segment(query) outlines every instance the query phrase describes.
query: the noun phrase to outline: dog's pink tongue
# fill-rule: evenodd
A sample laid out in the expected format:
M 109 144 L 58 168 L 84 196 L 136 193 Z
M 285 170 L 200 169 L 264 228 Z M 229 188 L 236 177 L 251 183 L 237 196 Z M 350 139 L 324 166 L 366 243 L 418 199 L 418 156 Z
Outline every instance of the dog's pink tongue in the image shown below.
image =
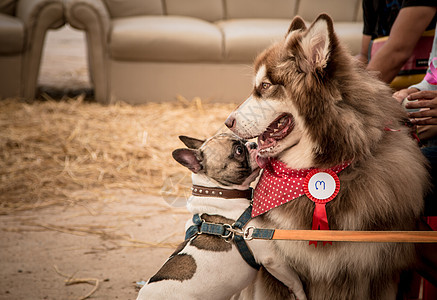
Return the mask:
M 270 159 L 266 157 L 262 157 L 258 155 L 256 157 L 256 161 L 259 167 L 263 169 L 264 169 L 267 164 L 269 160 Z

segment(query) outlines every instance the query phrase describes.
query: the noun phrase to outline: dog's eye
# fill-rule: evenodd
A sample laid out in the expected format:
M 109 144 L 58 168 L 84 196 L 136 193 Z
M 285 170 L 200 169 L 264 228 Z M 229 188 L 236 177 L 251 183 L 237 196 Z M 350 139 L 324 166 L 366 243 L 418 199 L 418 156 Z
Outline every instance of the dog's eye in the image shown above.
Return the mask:
M 262 82 L 261 86 L 264 90 L 269 88 L 271 85 L 271 83 L 266 82 Z
M 240 144 L 239 146 L 236 146 L 235 149 L 235 153 L 236 155 L 240 155 L 243 154 L 243 148 Z

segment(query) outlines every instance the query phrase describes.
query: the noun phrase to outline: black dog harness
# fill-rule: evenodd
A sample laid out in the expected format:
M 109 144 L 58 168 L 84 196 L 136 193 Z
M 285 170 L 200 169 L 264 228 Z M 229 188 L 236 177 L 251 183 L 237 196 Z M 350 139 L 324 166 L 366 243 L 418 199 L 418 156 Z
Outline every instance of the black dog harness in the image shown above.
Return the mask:
M 230 242 L 234 241 L 235 244 L 243 259 L 252 267 L 258 270 L 261 266 L 256 261 L 251 250 L 247 245 L 246 240 L 252 240 L 253 238 L 272 239 L 274 230 L 268 229 L 258 229 L 252 226 L 248 226 L 244 231 L 243 227 L 250 221 L 252 213 L 252 205 L 250 205 L 236 221 L 234 224 L 220 224 L 208 222 L 202 219 L 199 214 L 195 214 L 192 220 L 194 224 L 189 227 L 186 232 L 185 239 L 186 240 L 190 239 L 200 234 L 207 234 L 222 237 L 225 241 Z M 192 188 L 193 195 L 200 196 L 213 196 L 211 192 L 205 193 L 205 189 L 210 189 L 203 187 L 196 186 Z M 252 200 L 252 189 L 243 192 L 248 200 Z M 215 193 L 217 197 L 222 197 L 222 194 L 219 195 L 217 189 Z M 201 191 L 199 194 L 199 188 Z

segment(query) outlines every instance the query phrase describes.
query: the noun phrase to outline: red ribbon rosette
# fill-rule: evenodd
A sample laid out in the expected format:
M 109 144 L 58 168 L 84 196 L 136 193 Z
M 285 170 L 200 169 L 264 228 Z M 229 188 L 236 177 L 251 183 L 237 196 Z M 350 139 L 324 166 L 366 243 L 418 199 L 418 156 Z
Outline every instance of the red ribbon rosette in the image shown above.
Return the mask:
M 304 181 L 304 191 L 308 198 L 315 203 L 315 208 L 313 214 L 312 230 L 329 230 L 329 227 L 326 210 L 326 204 L 337 196 L 340 188 L 340 181 L 335 172 L 329 169 L 323 170 L 313 169 L 306 177 Z M 317 241 L 310 241 L 309 244 L 313 244 L 317 247 Z M 323 242 L 323 246 L 327 243 L 333 244 L 331 242 Z

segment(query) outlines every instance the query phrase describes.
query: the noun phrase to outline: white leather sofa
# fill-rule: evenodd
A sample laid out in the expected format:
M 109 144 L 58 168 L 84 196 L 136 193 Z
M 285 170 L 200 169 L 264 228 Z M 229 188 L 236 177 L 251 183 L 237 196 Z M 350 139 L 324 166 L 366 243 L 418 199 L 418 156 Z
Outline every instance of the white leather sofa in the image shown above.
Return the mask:
M 94 86 L 96 99 L 100 102 L 109 103 L 120 100 L 135 104 L 151 101 L 173 101 L 178 94 L 190 99 L 197 96 L 215 101 L 225 101 L 240 102 L 250 93 L 252 86 L 252 63 L 257 54 L 276 40 L 283 38 L 293 17 L 298 14 L 310 23 L 322 12 L 327 12 L 334 19 L 336 31 L 353 54 L 357 54 L 361 45 L 362 27 L 362 15 L 361 0 L 66 0 L 66 9 L 67 19 L 71 26 L 86 31 L 91 76 Z
M 35 96 L 37 80 L 45 35 L 48 29 L 53 29 L 61 27 L 65 23 L 64 16 L 64 10 L 62 0 L 0 0 L 0 98 L 13 97 L 20 97 L 31 99 Z

